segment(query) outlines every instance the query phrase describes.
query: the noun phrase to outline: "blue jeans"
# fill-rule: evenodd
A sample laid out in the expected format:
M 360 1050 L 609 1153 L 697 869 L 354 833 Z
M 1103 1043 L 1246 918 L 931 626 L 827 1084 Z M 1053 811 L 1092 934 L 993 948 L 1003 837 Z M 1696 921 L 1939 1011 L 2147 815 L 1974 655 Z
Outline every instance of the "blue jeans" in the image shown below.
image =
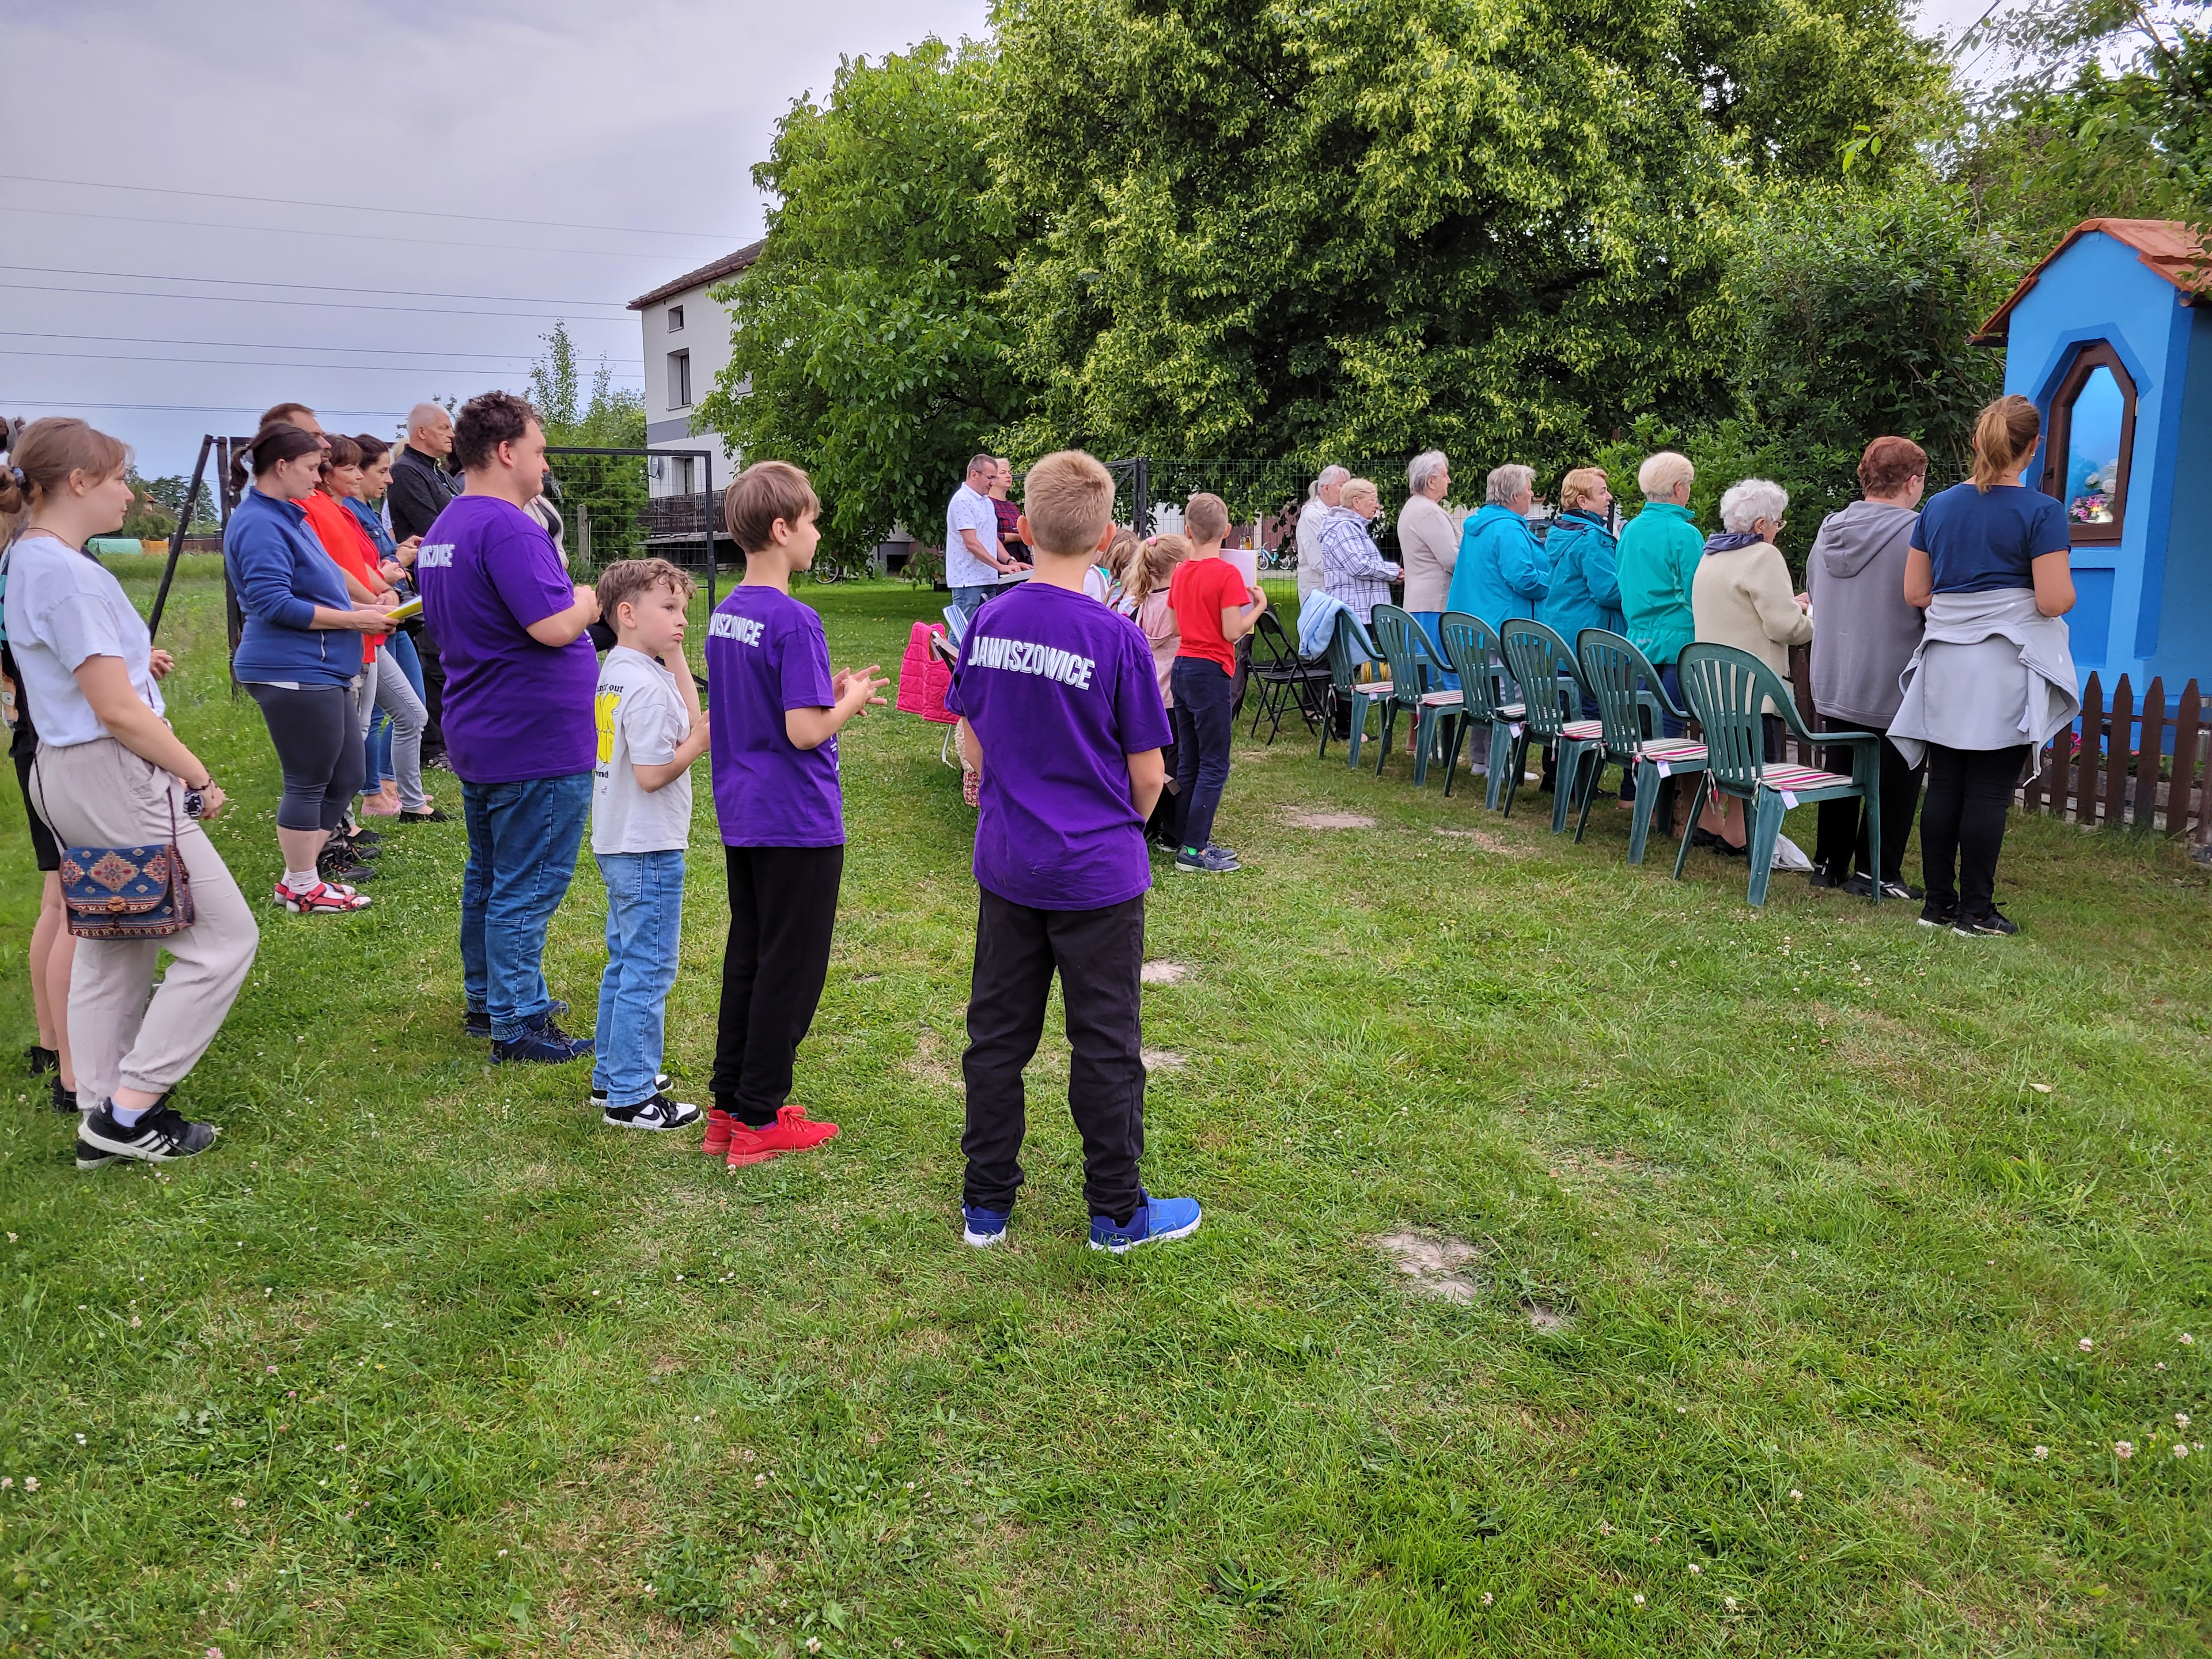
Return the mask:
M 1230 773 L 1233 733 L 1232 678 L 1210 659 L 1178 656 L 1171 670 L 1176 748 L 1177 804 L 1181 823 L 1176 833 L 1179 847 L 1202 850 L 1209 845 L 1215 817 Z
M 653 1097 L 663 1054 L 665 1000 L 678 975 L 685 857 L 681 848 L 651 852 L 596 855 L 609 900 L 606 939 L 608 958 L 599 988 L 593 1090 L 605 1090 L 610 1106 L 633 1106 Z
M 391 713 L 380 705 L 373 713 L 368 738 L 367 764 L 362 793 L 376 793 L 384 782 L 396 778 L 392 750 L 393 725 Z M 411 637 L 403 631 L 389 635 L 379 655 L 397 660 L 419 702 L 424 698 L 424 682 L 418 655 Z
M 565 776 L 488 785 L 462 784 L 468 849 L 462 888 L 460 943 L 467 1006 L 488 1012 L 495 1041 L 513 1041 L 547 1013 L 551 1000 L 541 968 L 549 922 L 570 885 L 591 803 L 592 774 L 583 772 Z
M 1440 623 L 1443 611 L 1409 612 L 1422 631 L 1422 636 L 1415 641 L 1417 656 L 1426 658 L 1433 671 L 1431 689 L 1461 689 L 1461 682 L 1458 674 L 1445 670 L 1437 650 L 1442 640 Z

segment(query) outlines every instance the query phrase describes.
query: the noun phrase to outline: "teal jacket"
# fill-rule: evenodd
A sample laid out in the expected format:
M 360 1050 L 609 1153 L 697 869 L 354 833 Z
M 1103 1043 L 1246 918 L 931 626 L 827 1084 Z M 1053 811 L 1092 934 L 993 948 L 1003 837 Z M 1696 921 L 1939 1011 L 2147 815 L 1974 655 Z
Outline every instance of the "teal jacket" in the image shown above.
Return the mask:
M 1537 609 L 1536 618 L 1559 633 L 1571 649 L 1577 649 L 1579 633 L 1587 627 L 1625 632 L 1616 565 L 1616 539 L 1601 519 L 1577 509 L 1563 514 L 1554 522 L 1543 545 L 1551 560 L 1550 591 Z
M 1704 551 L 1705 540 L 1686 506 L 1650 501 L 1623 529 L 1617 545 L 1616 568 L 1620 607 L 1626 623 L 1626 633 L 1656 668 L 1671 665 L 1696 635 L 1691 587 Z
M 1511 618 L 1533 617 L 1549 587 L 1549 572 L 1543 549 L 1522 518 L 1504 506 L 1491 502 L 1469 517 L 1463 528 L 1459 555 L 1447 598 L 1447 608 L 1476 616 L 1495 629 Z

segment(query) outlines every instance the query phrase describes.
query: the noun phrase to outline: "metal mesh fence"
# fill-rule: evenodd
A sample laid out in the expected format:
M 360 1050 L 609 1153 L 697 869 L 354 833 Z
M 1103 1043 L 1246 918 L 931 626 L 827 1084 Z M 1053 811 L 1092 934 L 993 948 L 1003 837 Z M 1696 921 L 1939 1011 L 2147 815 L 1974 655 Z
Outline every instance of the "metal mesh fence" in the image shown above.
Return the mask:
M 547 493 L 563 519 L 562 549 L 579 580 L 592 580 L 609 564 L 631 558 L 662 557 L 690 571 L 703 583 L 716 556 L 714 499 L 706 489 L 705 458 L 629 450 L 549 448 L 548 459 L 552 473 Z

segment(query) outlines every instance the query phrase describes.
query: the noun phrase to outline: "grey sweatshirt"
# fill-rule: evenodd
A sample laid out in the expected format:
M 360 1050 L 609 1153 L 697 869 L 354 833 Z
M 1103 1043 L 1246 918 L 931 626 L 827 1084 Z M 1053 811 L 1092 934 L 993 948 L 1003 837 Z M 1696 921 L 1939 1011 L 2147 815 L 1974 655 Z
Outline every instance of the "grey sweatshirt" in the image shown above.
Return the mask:
M 1811 687 L 1814 706 L 1823 715 L 1858 726 L 1887 731 L 1900 704 L 1899 677 L 1921 641 L 1923 611 L 1905 601 L 1902 586 L 1906 555 L 1917 514 L 1898 507 L 1860 499 L 1830 516 L 1821 525 L 1807 560 L 1807 578 L 1815 628 L 1811 649 Z

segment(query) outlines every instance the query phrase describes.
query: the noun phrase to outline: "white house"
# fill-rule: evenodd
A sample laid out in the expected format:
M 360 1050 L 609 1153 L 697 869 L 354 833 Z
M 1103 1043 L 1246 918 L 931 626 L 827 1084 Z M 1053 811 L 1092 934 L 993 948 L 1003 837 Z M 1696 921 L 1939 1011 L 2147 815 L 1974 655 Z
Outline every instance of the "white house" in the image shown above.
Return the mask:
M 723 434 L 694 423 L 692 410 L 711 391 L 731 354 L 731 319 L 727 309 L 708 297 L 708 289 L 750 267 L 765 245 L 757 241 L 699 269 L 687 273 L 630 301 L 628 308 L 641 313 L 648 449 L 710 450 L 716 458 L 714 481 L 719 487 L 733 476 L 735 462 L 726 461 Z M 693 495 L 707 488 L 698 459 L 674 455 L 648 462 L 651 495 Z

